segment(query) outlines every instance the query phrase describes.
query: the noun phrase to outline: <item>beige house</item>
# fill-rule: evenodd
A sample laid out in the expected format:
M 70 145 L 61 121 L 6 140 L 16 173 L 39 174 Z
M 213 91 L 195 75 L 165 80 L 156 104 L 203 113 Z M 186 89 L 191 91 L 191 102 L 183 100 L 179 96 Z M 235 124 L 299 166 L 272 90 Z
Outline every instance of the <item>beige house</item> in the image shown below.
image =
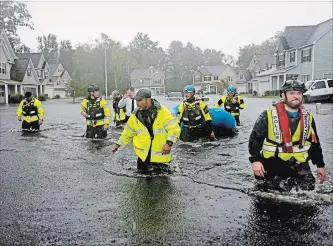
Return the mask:
M 19 58 L 15 53 L 10 44 L 7 36 L 5 31 L 1 31 L 0 34 L 0 103 L 9 103 L 9 98 L 10 94 L 14 94 L 19 93 L 23 94 L 27 91 L 31 91 L 34 95 L 38 96 L 39 80 L 35 69 L 32 60 L 29 58 Z
M 151 66 L 149 68 L 145 69 L 136 69 L 131 72 L 130 76 L 131 86 L 136 90 L 140 89 L 141 88 L 147 88 L 151 90 L 153 96 L 154 95 L 163 95 L 165 91 L 165 76 L 164 72 Z
M 54 96 L 58 95 L 62 98 L 67 96 L 68 92 L 68 88 L 69 84 L 72 79 L 66 69 L 65 70 L 63 66 L 60 62 L 55 64 L 50 64 L 50 76 L 46 84 L 45 90 L 45 94 L 46 94 L 51 98 L 56 97 Z
M 212 94 L 217 94 L 217 83 L 218 83 L 223 79 L 227 81 L 230 84 L 236 85 L 237 78 L 237 74 L 233 67 L 232 66 L 223 64 L 225 65 L 207 66 L 201 66 L 193 75 L 193 85 L 196 89 L 197 90 L 205 90 Z

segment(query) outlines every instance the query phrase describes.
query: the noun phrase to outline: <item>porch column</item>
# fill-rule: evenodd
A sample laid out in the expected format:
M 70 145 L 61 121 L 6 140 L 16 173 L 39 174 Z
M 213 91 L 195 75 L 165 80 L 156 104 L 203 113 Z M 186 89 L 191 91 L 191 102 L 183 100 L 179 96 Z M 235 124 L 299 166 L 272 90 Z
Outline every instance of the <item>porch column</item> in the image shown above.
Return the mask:
M 286 74 L 284 74 L 284 80 L 281 85 L 282 87 L 282 85 L 286 80 Z
M 9 103 L 8 94 L 8 86 L 9 85 L 5 84 L 5 101 L 7 105 Z
M 270 76 L 269 86 L 269 90 L 272 91 L 272 76 Z
M 37 84 L 36 92 L 36 96 L 38 99 L 39 93 L 38 86 Z
M 15 85 L 15 94 L 17 94 L 17 85 Z

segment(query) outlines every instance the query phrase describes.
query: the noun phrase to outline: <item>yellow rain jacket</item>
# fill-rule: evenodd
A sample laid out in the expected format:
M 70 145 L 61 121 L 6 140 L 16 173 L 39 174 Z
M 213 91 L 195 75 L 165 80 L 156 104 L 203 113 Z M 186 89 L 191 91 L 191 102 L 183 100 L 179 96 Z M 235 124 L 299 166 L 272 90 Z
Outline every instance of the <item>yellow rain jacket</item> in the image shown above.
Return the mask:
M 111 115 L 110 110 L 108 107 L 107 102 L 104 98 L 100 98 L 94 99 L 86 98 L 82 101 L 81 106 L 80 113 L 85 112 L 89 115 L 86 119 L 87 123 L 87 125 L 95 127 L 97 126 L 106 125 L 104 124 L 109 125 L 111 121 L 110 118 Z
M 166 107 L 161 105 L 154 99 L 154 105 L 157 109 L 157 113 L 152 127 L 153 131 L 153 138 L 150 134 L 148 130 L 143 123 L 139 119 L 137 115 L 139 112 L 137 108 L 131 115 L 117 143 L 120 147 L 124 147 L 130 143 L 133 139 L 134 151 L 141 160 L 146 161 L 150 149 L 151 152 L 150 162 L 157 163 L 167 163 L 171 161 L 171 154 L 162 154 L 162 148 L 167 142 L 167 140 L 175 143 L 179 138 L 181 130 L 175 119 Z
M 292 143 L 293 153 L 285 153 L 281 145 L 282 143 L 282 135 L 279 118 L 275 107 L 271 107 L 270 109 L 267 109 L 268 123 L 268 138 L 264 140 L 262 151 L 263 157 L 267 159 L 273 157 L 277 156 L 284 161 L 289 161 L 293 156 L 297 161 L 302 163 L 308 161 L 308 152 L 311 146 L 311 138 L 314 133 L 312 126 L 312 113 L 308 111 L 304 111 L 305 116 L 304 119 L 304 126 L 305 126 L 303 138 L 301 132 L 300 121 L 298 124 L 297 128 L 295 132 L 292 136 Z M 301 149 L 299 146 L 299 142 L 303 141 L 303 145 Z
M 179 106 L 177 116 L 177 122 L 180 123 L 181 121 L 184 122 L 184 125 L 190 125 L 192 126 L 199 125 L 204 121 L 211 121 L 212 119 L 210 113 L 209 115 L 209 110 L 206 104 L 206 103 L 199 99 L 196 99 L 193 103 L 189 103 L 185 100 L 183 100 L 181 104 Z
M 27 99 L 23 99 L 20 103 L 17 110 L 17 115 L 18 117 L 22 117 L 23 120 L 29 123 L 40 120 L 43 120 L 44 118 L 44 110 L 43 110 L 41 101 L 33 97 L 31 101 L 29 102 L 25 100 Z
M 237 99 L 239 106 L 231 103 L 232 102 L 228 103 L 227 100 L 227 96 L 225 95 L 223 96 L 222 96 L 220 100 L 213 106 L 218 107 L 224 107 L 226 111 L 230 112 L 233 116 L 237 116 L 240 115 L 240 109 L 244 109 L 245 107 L 244 101 L 242 97 L 238 95 L 237 98 Z

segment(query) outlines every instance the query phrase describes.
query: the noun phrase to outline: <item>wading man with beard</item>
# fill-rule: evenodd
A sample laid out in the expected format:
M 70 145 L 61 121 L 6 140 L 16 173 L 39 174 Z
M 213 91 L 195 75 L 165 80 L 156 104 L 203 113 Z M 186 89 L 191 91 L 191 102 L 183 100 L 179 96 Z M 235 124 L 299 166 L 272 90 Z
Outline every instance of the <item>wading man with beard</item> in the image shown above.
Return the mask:
M 136 101 L 137 107 L 130 116 L 119 139 L 112 148 L 113 153 L 117 151 L 119 147 L 124 147 L 133 141 L 133 144 L 135 152 L 138 157 L 137 166 L 138 170 L 145 171 L 153 167 L 162 168 L 167 168 L 169 163 L 171 162 L 171 147 L 178 140 L 180 133 L 180 128 L 176 120 L 172 115 L 167 108 L 154 99 L 151 98 L 151 91 L 147 89 L 140 89 L 134 98 Z
M 317 178 L 319 183 L 323 183 L 326 178 L 326 170 L 321 147 L 317 133 L 314 119 L 311 112 L 307 111 L 302 105 L 303 95 L 307 90 L 303 82 L 296 80 L 288 80 L 282 85 L 281 92 L 282 101 L 275 104 L 260 115 L 255 124 L 252 132 L 250 136 L 249 144 L 250 160 L 255 178 L 262 181 L 258 181 L 258 188 L 265 189 L 276 189 L 282 191 L 288 191 L 293 187 L 300 188 L 303 190 L 313 190 L 315 187 L 315 179 L 310 169 L 309 160 L 317 167 Z

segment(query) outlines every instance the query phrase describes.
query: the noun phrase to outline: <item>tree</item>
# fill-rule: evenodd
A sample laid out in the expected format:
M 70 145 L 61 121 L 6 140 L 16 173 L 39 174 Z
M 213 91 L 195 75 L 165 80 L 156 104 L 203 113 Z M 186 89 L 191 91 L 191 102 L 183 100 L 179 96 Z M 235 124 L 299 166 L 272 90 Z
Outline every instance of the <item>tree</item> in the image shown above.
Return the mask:
M 30 22 L 31 16 L 27 9 L 27 5 L 22 2 L 12 1 L 0 1 L 0 30 L 4 29 L 5 30 L 11 44 L 14 49 L 20 48 L 21 49 L 28 46 L 20 47 L 21 43 L 20 39 L 17 34 L 17 27 L 24 26 L 29 28 L 33 31 L 33 23 Z
M 42 52 L 47 62 L 48 61 L 50 63 L 56 63 L 58 60 L 59 51 L 57 39 L 57 36 L 53 34 L 49 34 L 46 36 L 47 35 L 39 36 L 37 37 L 38 45 L 38 50 Z
M 60 43 L 59 56 L 58 60 L 71 75 L 73 71 L 73 57 L 74 51 L 72 47 L 71 42 L 68 40 L 62 40 Z

